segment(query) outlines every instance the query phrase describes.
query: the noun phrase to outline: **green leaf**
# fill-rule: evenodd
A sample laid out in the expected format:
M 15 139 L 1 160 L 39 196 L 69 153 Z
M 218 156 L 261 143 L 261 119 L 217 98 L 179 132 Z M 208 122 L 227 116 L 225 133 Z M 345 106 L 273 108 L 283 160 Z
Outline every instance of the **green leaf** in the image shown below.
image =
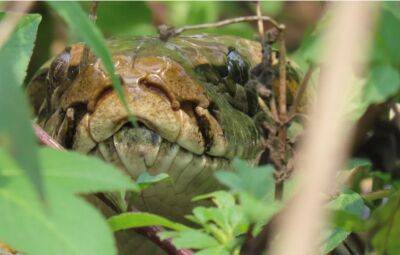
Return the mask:
M 175 26 L 182 26 L 192 24 L 197 24 L 204 23 L 213 22 L 217 21 L 218 17 L 218 4 L 215 2 L 202 2 L 200 1 L 196 2 L 179 1 L 175 2 L 171 2 L 167 3 L 168 13 L 171 14 L 168 18 L 171 24 Z
M 135 35 L 142 36 L 156 33 L 156 29 L 152 24 L 152 12 L 149 6 L 146 2 L 134 1 L 132 2 L 128 1 L 118 2 L 120 1 L 109 2 L 105 1 L 98 4 L 96 25 L 107 35 Z M 87 6 L 92 3 L 87 2 Z
M 400 72 L 393 67 L 389 65 L 377 65 L 372 68 L 369 74 L 368 82 L 367 82 L 364 93 L 363 99 L 370 104 L 373 103 L 380 103 L 385 101 L 391 96 L 392 96 L 400 90 Z
M 47 210 L 44 210 L 42 204 L 31 188 L 29 184 L 25 178 L 7 177 L 0 177 L 0 207 L 1 211 L 0 224 L 0 239 L 11 246 L 24 254 L 37 255 L 86 255 L 90 254 L 103 255 L 116 255 L 116 250 L 112 234 L 107 224 L 98 211 L 84 202 L 82 198 L 77 198 L 66 192 L 61 188 L 52 186 L 46 190 L 47 206 Z
M 40 168 L 37 156 L 37 152 L 36 139 L 31 126 L 29 109 L 27 101 L 22 91 L 22 85 L 33 48 L 38 26 L 41 20 L 41 16 L 36 14 L 31 14 L 22 17 L 15 30 L 0 50 L 0 145 L 5 147 L 18 164 L 25 172 L 39 193 L 43 198 L 44 192 L 40 172 Z
M 137 184 L 139 185 L 140 189 L 145 189 L 159 182 L 164 181 L 170 179 L 170 177 L 169 175 L 165 173 L 161 173 L 157 175 L 153 176 L 148 173 L 149 172 L 145 172 L 141 174 L 136 181 Z
M 221 245 L 221 246 L 214 247 L 205 249 L 195 253 L 197 255 L 230 255 L 231 253 L 225 249 L 225 247 Z
M 107 71 L 111 76 L 113 83 L 114 89 L 117 93 L 120 100 L 129 114 L 131 122 L 135 124 L 132 113 L 127 104 L 123 91 L 122 86 L 118 77 L 115 73 L 115 68 L 112 60 L 111 55 L 106 46 L 106 42 L 99 29 L 89 20 L 88 16 L 76 2 L 70 1 L 66 2 L 60 1 L 48 1 L 48 4 L 61 15 L 68 24 L 73 31 L 88 44 L 98 57 L 100 57 Z
M 385 205 L 380 207 L 374 211 L 372 215 L 372 219 L 375 223 L 375 228 L 376 230 L 372 238 L 372 245 L 375 249 L 378 254 L 396 255 L 400 253 L 400 245 L 399 241 L 400 231 L 400 192 L 398 191 L 391 196 L 388 201 Z
M 374 63 L 385 63 L 390 64 L 398 67 L 400 64 L 400 33 L 398 33 L 398 29 L 400 26 L 400 6 L 395 2 L 391 3 L 387 2 L 383 2 L 379 17 L 377 24 L 376 33 L 374 37 L 374 42 L 372 47 L 371 58 Z
M 365 207 L 362 197 L 357 193 L 350 190 L 346 190 L 336 198 L 329 203 L 328 206 L 331 210 L 341 211 L 355 216 L 361 217 Z M 333 227 L 326 233 L 326 237 L 323 244 L 323 253 L 325 254 L 330 252 L 344 241 L 350 233 L 350 232 L 340 227 Z
M 74 152 L 58 151 L 48 148 L 41 148 L 39 151 L 39 157 L 42 164 L 42 174 L 47 186 L 56 188 L 59 187 L 71 193 L 91 193 L 103 191 L 114 191 L 133 190 L 138 191 L 139 189 L 131 179 L 113 166 L 97 158 L 84 155 Z M 4 166 L 0 174 L 4 178 L 21 178 L 20 172 L 13 162 L 7 158 L 5 154 L 0 149 L 0 165 Z
M 171 238 L 172 236 L 172 241 L 174 245 L 178 248 L 201 249 L 205 249 L 218 246 L 219 244 L 217 240 L 208 234 L 203 232 L 200 230 L 183 230 L 185 231 L 173 232 L 166 232 L 162 233 L 162 238 Z
M 113 231 L 117 231 L 132 228 L 144 227 L 149 226 L 162 226 L 171 229 L 179 231 L 190 229 L 187 227 L 179 223 L 176 223 L 161 216 L 149 213 L 141 212 L 134 212 L 132 213 L 123 213 L 112 217 L 108 219 L 108 222 L 111 227 Z
M 235 170 L 234 172 L 223 171 L 219 171 L 216 173 L 216 177 L 221 183 L 226 185 L 234 191 L 239 192 L 246 192 L 252 195 L 258 199 L 265 199 L 268 195 L 269 200 L 273 200 L 275 187 L 275 180 L 273 176 L 274 170 L 272 166 L 268 165 L 260 167 L 252 167 L 244 161 L 238 159 L 234 159 L 233 166 Z
M 265 14 L 271 16 L 275 17 L 276 16 L 282 11 L 283 7 L 283 1 L 260 1 L 261 7 L 262 12 L 265 12 Z
M 192 201 L 197 201 L 207 199 L 212 199 L 212 200 L 218 207 L 222 208 L 233 207 L 235 204 L 235 199 L 233 195 L 225 191 L 216 191 L 214 192 L 197 196 L 192 199 Z

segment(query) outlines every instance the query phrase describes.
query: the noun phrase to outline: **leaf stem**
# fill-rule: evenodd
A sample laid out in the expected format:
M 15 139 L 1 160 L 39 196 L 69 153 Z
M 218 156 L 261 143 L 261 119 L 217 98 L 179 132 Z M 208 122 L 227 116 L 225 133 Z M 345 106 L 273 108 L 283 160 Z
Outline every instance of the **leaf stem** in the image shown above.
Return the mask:
M 371 201 L 382 199 L 389 196 L 392 191 L 390 189 L 386 189 L 384 190 L 380 190 L 372 192 L 369 193 L 362 196 L 364 200 Z

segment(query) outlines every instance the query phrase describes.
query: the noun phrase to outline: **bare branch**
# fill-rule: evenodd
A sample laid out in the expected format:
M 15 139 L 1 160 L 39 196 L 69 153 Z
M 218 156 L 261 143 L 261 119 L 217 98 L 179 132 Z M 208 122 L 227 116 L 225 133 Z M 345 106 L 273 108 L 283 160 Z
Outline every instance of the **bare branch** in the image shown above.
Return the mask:
M 282 25 L 278 24 L 275 20 L 267 16 L 242 16 L 244 17 L 239 17 L 228 19 L 213 23 L 207 23 L 195 25 L 191 25 L 185 26 L 178 28 L 169 27 L 164 25 L 159 27 L 160 38 L 165 41 L 169 39 L 170 37 L 179 35 L 185 31 L 202 29 L 211 28 L 215 28 L 237 23 L 253 21 L 257 21 L 261 20 L 269 22 L 280 31 L 282 29 Z
M 260 1 L 256 1 L 256 14 L 259 18 L 258 23 L 258 30 L 260 38 L 261 43 L 265 42 L 264 41 L 264 26 L 262 18 L 261 5 Z
M 179 249 L 175 247 L 170 239 L 161 239 L 160 235 L 163 230 L 162 228 L 154 226 L 149 227 L 145 227 L 137 228 L 133 229 L 138 233 L 144 236 L 150 240 L 155 244 L 165 251 L 168 255 L 192 255 L 193 253 L 192 251 L 184 249 Z M 36 135 L 40 142 L 42 144 L 57 150 L 65 150 L 65 148 L 56 141 L 49 135 L 39 126 L 36 124 L 32 124 L 35 131 Z M 103 200 L 101 196 L 97 196 L 101 200 Z M 131 210 L 137 211 L 135 208 Z
M 299 176 L 298 191 L 289 204 L 280 220 L 277 232 L 281 238 L 274 243 L 270 254 L 279 255 L 287 254 L 306 255 L 320 254 L 321 231 L 325 225 L 327 214 L 323 193 L 328 194 L 334 189 L 336 171 L 341 168 L 348 155 L 350 138 L 352 130 L 344 116 L 346 101 L 346 93 L 351 85 L 352 70 L 362 69 L 361 63 L 357 61 L 366 48 L 366 42 L 369 42 L 371 30 L 369 25 L 372 16 L 373 4 L 365 2 L 358 2 L 351 5 L 340 3 L 333 3 L 332 18 L 325 37 L 325 50 L 324 59 L 329 65 L 322 66 L 321 79 L 316 103 L 313 107 L 310 116 L 310 122 L 306 131 L 304 143 L 301 149 L 296 171 Z
M 286 94 L 287 89 L 286 86 L 286 50 L 284 38 L 284 29 L 285 29 L 284 25 L 281 25 L 280 28 L 281 31 L 278 36 L 279 54 L 279 116 L 282 123 L 285 123 L 287 119 L 287 115 Z

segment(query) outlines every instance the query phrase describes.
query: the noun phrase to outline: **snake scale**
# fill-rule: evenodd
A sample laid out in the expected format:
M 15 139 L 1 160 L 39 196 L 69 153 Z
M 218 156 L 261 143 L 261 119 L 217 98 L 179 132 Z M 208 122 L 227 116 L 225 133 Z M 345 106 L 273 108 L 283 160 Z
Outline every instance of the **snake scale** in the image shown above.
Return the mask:
M 171 38 L 166 42 L 154 37 L 117 38 L 107 41 L 117 72 L 121 81 L 126 101 L 138 124 L 131 123 L 127 112 L 112 87 L 112 83 L 99 58 L 90 52 L 86 52 L 83 44 L 75 44 L 67 48 L 39 71 L 26 88 L 39 124 L 45 131 L 66 148 L 99 157 L 112 163 L 135 179 L 141 174 L 146 172 L 152 175 L 167 173 L 171 179 L 156 184 L 145 190 L 138 196 L 124 195 L 122 204 L 114 195 L 114 204 L 122 211 L 131 205 L 140 210 L 153 212 L 180 221 L 196 204 L 190 201 L 193 196 L 213 191 L 220 188 L 212 174 L 220 168 L 229 169 L 229 164 L 235 156 L 256 164 L 263 149 L 263 131 L 256 120 L 262 113 L 257 104 L 258 96 L 256 90 L 249 85 L 250 70 L 262 62 L 261 44 L 253 41 L 231 36 L 196 35 Z

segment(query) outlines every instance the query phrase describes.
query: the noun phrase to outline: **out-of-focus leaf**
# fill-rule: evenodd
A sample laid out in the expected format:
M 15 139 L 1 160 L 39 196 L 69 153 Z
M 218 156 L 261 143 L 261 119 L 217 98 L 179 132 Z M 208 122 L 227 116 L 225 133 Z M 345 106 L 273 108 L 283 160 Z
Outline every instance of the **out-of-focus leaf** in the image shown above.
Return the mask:
M 1 210 L 0 225 L 0 239 L 24 254 L 39 255 L 51 255 L 55 254 L 64 255 L 85 255 L 89 254 L 106 255 L 112 255 L 116 254 L 115 244 L 109 227 L 99 212 L 85 202 L 80 198 L 74 197 L 68 190 L 64 190 L 62 186 L 58 186 L 47 183 L 52 181 L 45 179 L 47 204 L 47 210 L 44 210 L 43 206 L 35 192 L 34 193 L 26 178 L 19 169 L 14 169 L 14 175 L 2 175 L 3 171 L 0 172 L 0 206 Z M 7 166 L 13 166 L 9 163 L 11 159 L 4 159 L 4 152 L 3 155 L 3 161 L 8 161 Z
M 115 68 L 112 60 L 111 55 L 106 46 L 106 42 L 99 29 L 89 20 L 88 16 L 82 9 L 79 4 L 73 1 L 48 1 L 49 5 L 60 14 L 73 31 L 87 44 L 88 44 L 98 57 L 100 57 L 107 71 L 110 75 L 112 79 L 114 88 L 125 108 L 129 114 L 131 122 L 135 124 L 135 122 L 126 101 L 120 81 L 118 77 L 115 73 Z
M 374 234 L 372 240 L 372 244 L 378 254 L 396 255 L 400 253 L 400 244 L 399 240 L 400 232 L 400 192 L 398 191 L 391 196 L 386 204 L 380 207 L 374 211 L 372 215 L 372 219 L 375 223 L 376 232 Z
M 340 210 L 341 211 L 334 211 L 333 214 L 332 225 L 336 226 L 342 229 L 343 230 L 350 232 L 361 232 L 365 230 L 366 230 L 366 225 L 364 220 L 355 214 Z
M 107 35 L 144 35 L 155 34 L 156 30 L 154 26 L 152 26 L 152 13 L 146 2 L 137 1 L 109 2 L 105 1 L 99 3 L 97 11 L 97 18 L 96 23 L 103 32 Z
M 14 32 L 11 35 L 0 50 L 0 145 L 5 147 L 19 165 L 26 173 L 33 185 L 42 197 L 44 193 L 37 156 L 37 150 L 36 141 L 31 124 L 28 104 L 22 90 L 22 84 L 33 48 L 38 26 L 41 20 L 41 16 L 36 14 L 33 14 L 22 17 Z M 0 18 L 4 17 L 3 13 Z
M 398 30 L 400 26 L 400 7 L 398 3 L 394 2 L 383 2 L 374 38 L 374 42 L 371 53 L 373 62 L 391 64 L 391 65 L 399 67 L 400 63 L 400 34 Z
M 273 167 L 269 165 L 260 167 L 251 167 L 245 162 L 236 158 L 233 163 L 233 166 L 235 170 L 234 172 L 222 171 L 218 171 L 216 174 L 217 179 L 223 184 L 224 184 L 230 188 L 234 191 L 241 192 L 246 192 L 252 195 L 257 199 L 265 199 L 268 195 L 269 200 L 273 200 L 275 187 L 275 180 L 273 176 L 274 171 Z
M 203 232 L 199 230 L 183 230 L 185 231 L 173 232 L 166 232 L 162 233 L 162 237 L 165 238 L 171 238 L 172 236 L 172 241 L 174 245 L 178 248 L 201 249 L 205 249 L 219 246 L 219 242 L 214 238 L 208 234 Z
M 230 253 L 230 252 L 226 250 L 223 246 L 218 246 L 216 247 L 208 248 L 200 251 L 195 253 L 197 254 L 195 255 L 229 255 Z
M 379 103 L 383 102 L 391 96 L 392 96 L 400 90 L 400 72 L 393 67 L 389 65 L 379 65 L 373 67 L 370 71 L 368 81 L 365 88 L 364 93 L 364 101 L 368 102 L 369 104 L 374 103 Z
M 204 23 L 213 22 L 217 21 L 218 17 L 218 8 L 219 6 L 217 2 L 213 2 L 207 1 L 208 2 L 196 1 L 194 2 L 186 1 L 167 2 L 168 12 L 170 14 L 168 17 L 170 24 L 177 27 L 187 25 L 197 24 Z
M 361 217 L 363 213 L 365 206 L 363 202 L 362 198 L 359 194 L 349 190 L 346 190 L 337 197 L 337 198 L 330 202 L 328 206 L 331 210 L 340 211 L 353 215 L 357 217 Z M 323 255 L 331 251 L 339 245 L 346 239 L 350 232 L 340 227 L 334 227 L 326 233 L 326 237 L 323 243 Z
M 104 162 L 97 158 L 84 155 L 74 152 L 58 151 L 48 148 L 41 148 L 38 155 L 42 165 L 42 173 L 46 186 L 57 188 L 58 186 L 71 193 L 92 193 L 107 190 L 107 191 L 140 190 L 131 179 L 113 166 Z M 0 149 L 0 164 L 2 168 L 0 175 L 6 178 L 21 178 L 20 173 L 14 163 L 7 158 L 4 152 Z
M 180 231 L 190 229 L 184 225 L 172 221 L 165 218 L 161 216 L 149 213 L 141 212 L 135 212 L 133 213 L 123 213 L 112 217 L 108 219 L 108 223 L 109 223 L 113 231 L 117 231 L 132 228 L 151 226 L 162 226 L 173 230 Z
M 138 186 L 139 184 L 140 189 L 145 189 L 152 185 L 153 185 L 159 182 L 168 180 L 170 177 L 168 174 L 164 173 L 159 174 L 154 176 L 151 175 L 147 172 L 143 172 L 138 178 L 136 182 Z
M 283 1 L 260 1 L 262 13 L 263 11 L 266 15 L 273 16 L 273 17 L 277 15 L 282 11 L 283 5 Z
M 348 169 L 350 170 L 355 168 L 362 167 L 369 169 L 372 167 L 372 164 L 370 160 L 369 159 L 359 158 L 353 158 L 349 160 L 346 165 L 346 169 Z

